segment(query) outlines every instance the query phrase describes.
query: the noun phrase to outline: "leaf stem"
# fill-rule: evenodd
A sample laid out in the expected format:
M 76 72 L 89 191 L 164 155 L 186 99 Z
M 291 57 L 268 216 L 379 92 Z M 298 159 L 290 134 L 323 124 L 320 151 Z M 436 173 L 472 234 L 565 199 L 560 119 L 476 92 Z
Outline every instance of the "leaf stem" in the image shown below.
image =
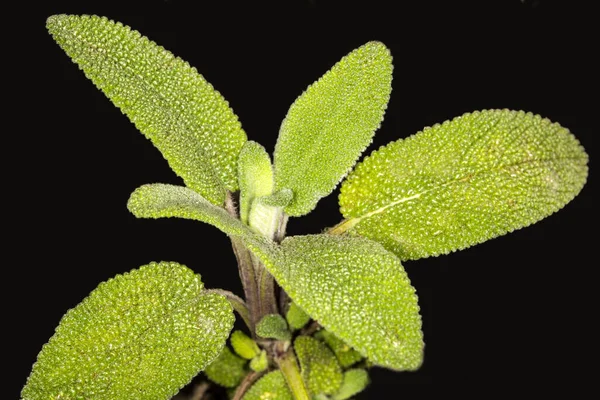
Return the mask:
M 244 395 L 254 382 L 258 380 L 265 372 L 257 373 L 259 372 L 251 372 L 247 374 L 237 388 L 232 400 L 241 400 Z
M 282 372 L 295 400 L 311 400 L 301 375 L 297 360 L 292 348 L 290 348 L 281 356 L 274 359 Z
M 342 221 L 336 225 L 332 227 L 327 230 L 327 233 L 333 235 L 339 235 L 343 234 L 350 229 L 359 222 L 360 219 L 352 218 L 348 219 L 346 219 Z
M 238 296 L 231 292 L 226 290 L 220 289 L 209 289 L 205 292 L 212 293 L 216 293 L 222 295 L 227 298 L 227 299 L 233 308 L 240 316 L 245 322 L 249 329 L 252 329 L 251 323 L 251 319 L 249 310 L 244 300 Z

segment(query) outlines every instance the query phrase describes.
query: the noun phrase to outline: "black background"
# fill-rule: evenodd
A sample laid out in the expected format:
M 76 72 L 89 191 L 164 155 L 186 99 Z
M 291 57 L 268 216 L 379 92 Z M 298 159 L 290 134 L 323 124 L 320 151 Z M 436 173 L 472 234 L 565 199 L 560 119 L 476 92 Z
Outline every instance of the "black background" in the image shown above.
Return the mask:
M 491 108 L 520 109 L 537 113 L 570 128 L 591 155 L 591 177 L 580 195 L 560 212 L 528 228 L 451 255 L 404 263 L 420 297 L 426 345 L 425 363 L 419 372 L 402 374 L 374 368 L 370 387 L 360 399 L 403 398 L 403 385 L 418 383 L 466 389 L 485 384 L 482 396 L 519 385 L 535 390 L 584 382 L 588 371 L 580 362 L 591 356 L 590 324 L 596 292 L 590 284 L 597 262 L 591 257 L 596 219 L 591 207 L 595 155 L 592 145 L 597 109 L 597 68 L 592 59 L 599 49 L 592 12 L 576 1 L 359 1 L 170 1 L 112 4 L 102 1 L 41 3 L 13 16 L 7 24 L 31 24 L 14 32 L 26 53 L 19 64 L 22 75 L 5 76 L 7 86 L 14 80 L 23 83 L 6 115 L 20 126 L 5 134 L 17 143 L 4 151 L 7 181 L 15 181 L 16 191 L 5 188 L 3 199 L 8 200 L 6 253 L 11 264 L 6 273 L 5 306 L 11 318 L 4 331 L 17 343 L 10 357 L 10 399 L 18 396 L 37 354 L 66 310 L 74 306 L 102 281 L 156 259 L 182 262 L 201 274 L 207 287 L 228 289 L 242 294 L 233 257 L 227 237 L 208 225 L 181 220 L 136 220 L 124 207 L 130 193 L 140 184 L 156 182 L 181 183 L 159 153 L 109 101 L 91 84 L 45 31 L 45 17 L 56 13 L 100 14 L 129 25 L 195 66 L 229 101 L 250 138 L 273 150 L 281 121 L 294 99 L 345 54 L 370 40 L 382 40 L 392 51 L 395 66 L 392 96 L 384 122 L 367 153 L 387 142 L 408 136 L 427 126 L 475 110 Z M 289 221 L 288 234 L 316 233 L 340 220 L 336 193 L 322 200 L 313 214 Z

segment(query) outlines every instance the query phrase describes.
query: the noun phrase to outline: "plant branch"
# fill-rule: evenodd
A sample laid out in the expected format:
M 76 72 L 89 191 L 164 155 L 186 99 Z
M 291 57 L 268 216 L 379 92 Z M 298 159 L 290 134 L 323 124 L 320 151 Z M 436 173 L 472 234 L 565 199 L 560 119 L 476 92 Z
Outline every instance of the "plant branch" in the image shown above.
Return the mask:
M 282 372 L 295 400 L 310 400 L 309 394 L 302 378 L 296 357 L 292 349 L 291 348 L 281 356 L 274 359 Z
M 234 309 L 240 316 L 245 322 L 249 329 L 252 329 L 250 313 L 246 304 L 243 299 L 231 292 L 226 290 L 220 289 L 209 289 L 205 291 L 211 293 L 216 293 L 222 295 L 227 298 L 227 299 Z
M 232 400 L 241 400 L 244 395 L 254 382 L 258 380 L 265 372 L 258 373 L 260 372 L 252 372 L 247 374 L 237 388 Z

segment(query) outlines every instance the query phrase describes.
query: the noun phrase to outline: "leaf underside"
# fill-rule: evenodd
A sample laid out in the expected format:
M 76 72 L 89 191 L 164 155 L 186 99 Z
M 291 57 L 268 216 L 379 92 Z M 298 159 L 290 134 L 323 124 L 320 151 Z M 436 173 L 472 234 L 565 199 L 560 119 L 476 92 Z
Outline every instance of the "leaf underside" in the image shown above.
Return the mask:
M 143 399 L 168 400 L 219 355 L 233 326 L 234 316 L 228 301 L 221 295 L 203 292 L 203 285 L 199 276 L 185 266 L 171 262 L 152 263 L 102 283 L 77 306 L 66 313 L 52 337 L 40 353 L 21 395 L 24 400 L 46 400 L 50 399 L 73 400 L 85 399 L 104 400 L 138 400 Z
M 375 151 L 357 166 L 342 185 L 339 200 L 346 226 L 350 227 L 349 232 L 365 236 L 381 243 L 404 260 L 440 255 L 468 247 L 532 224 L 560 209 L 579 193 L 586 181 L 588 157 L 581 145 L 567 129 L 531 113 L 506 110 L 487 110 L 468 114 L 426 129 L 406 139 L 393 142 Z
M 252 202 L 257 198 L 271 195 L 273 190 L 273 174 L 270 157 L 263 146 L 253 141 L 248 141 L 244 145 L 240 154 L 238 162 L 238 176 L 240 191 L 240 219 L 247 225 Z
M 424 346 L 421 328 L 421 319 L 416 294 L 398 258 L 379 244 L 363 237 L 320 235 L 287 237 L 280 246 L 248 237 L 244 238 L 248 246 L 261 260 L 280 285 L 298 305 L 323 326 L 377 365 L 397 370 L 414 370 L 421 366 Z
M 221 95 L 190 65 L 129 27 L 98 16 L 54 15 L 47 19 L 47 27 L 53 38 L 94 83 L 135 125 L 161 152 L 173 170 L 185 181 L 186 185 L 197 191 L 214 204 L 222 205 L 225 199 L 225 190 L 237 190 L 237 156 L 247 137 L 236 116 Z
M 319 199 L 330 194 L 355 163 L 360 155 L 370 143 L 382 120 L 391 93 L 392 59 L 389 50 L 380 42 L 369 42 L 344 57 L 323 76 L 309 87 L 291 106 L 281 126 L 274 154 L 275 190 L 291 188 L 295 196 L 292 202 L 285 210 L 290 216 L 301 216 L 314 209 Z
M 139 218 L 162 218 L 175 217 L 200 221 L 213 225 L 228 235 L 239 235 L 248 234 L 248 228 L 222 208 L 214 205 L 205 199 L 198 193 L 186 187 L 166 184 L 146 184 L 136 189 L 131 195 L 127 204 L 129 211 Z

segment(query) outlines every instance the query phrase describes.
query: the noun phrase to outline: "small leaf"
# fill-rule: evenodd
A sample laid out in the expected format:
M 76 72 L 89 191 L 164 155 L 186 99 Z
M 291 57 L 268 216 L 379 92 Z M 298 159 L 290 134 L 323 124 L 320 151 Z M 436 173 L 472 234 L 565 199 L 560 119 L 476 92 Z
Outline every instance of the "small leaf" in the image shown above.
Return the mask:
M 242 357 L 246 359 L 250 360 L 257 356 L 261 352 L 256 342 L 245 334 L 244 332 L 237 330 L 231 334 L 230 341 L 233 348 L 236 353 Z
M 150 263 L 123 275 L 119 275 L 101 284 L 77 306 L 66 313 L 52 337 L 40 353 L 21 395 L 25 400 L 46 400 L 50 399 L 73 400 L 85 399 L 110 400 L 169 399 L 219 355 L 233 326 L 234 316 L 228 301 L 221 295 L 204 292 L 200 276 L 184 266 L 173 262 Z
M 290 188 L 294 194 L 293 202 L 285 210 L 290 216 L 301 216 L 314 209 L 319 199 L 330 194 L 355 163 L 360 155 L 371 142 L 374 133 L 380 125 L 391 93 L 392 59 L 389 50 L 380 42 L 369 42 L 344 57 L 323 76 L 309 87 L 291 106 L 281 126 L 274 153 L 275 189 Z
M 186 187 L 166 184 L 147 184 L 136 189 L 131 195 L 127 204 L 129 211 L 139 218 L 159 218 L 176 217 L 201 221 L 213 225 L 229 235 L 239 235 L 248 234 L 248 229 L 238 220 L 230 215 L 222 208 L 214 205 L 205 199 L 201 195 Z
M 268 196 L 273 192 L 273 174 L 270 157 L 263 146 L 253 141 L 248 141 L 244 145 L 241 151 L 238 162 L 238 172 L 240 191 L 240 217 L 243 223 L 247 224 L 252 203 L 257 197 Z
M 342 383 L 343 377 L 342 371 L 335 356 L 329 348 L 323 343 L 318 340 L 308 336 L 298 336 L 294 342 L 294 349 L 300 363 L 303 379 L 307 384 L 309 389 L 314 395 L 323 394 L 333 394 L 339 389 Z
M 345 400 L 363 391 L 369 383 L 369 377 L 367 371 L 363 369 L 352 369 L 348 370 L 344 373 L 343 382 L 338 392 L 333 396 L 332 395 L 332 400 Z
M 303 311 L 296 303 L 292 302 L 286 315 L 286 319 L 291 329 L 298 330 L 304 327 L 310 320 L 310 316 Z
M 284 377 L 281 371 L 277 370 L 265 375 L 254 384 L 244 396 L 241 400 L 294 400 L 288 387 Z
M 267 369 L 269 365 L 267 354 L 265 350 L 262 350 L 259 355 L 258 355 L 250 361 L 250 367 L 253 371 L 257 372 L 261 372 Z
M 280 285 L 298 305 L 328 330 L 378 365 L 398 370 L 415 370 L 421 365 L 423 358 L 423 341 L 417 296 L 398 258 L 379 244 L 366 238 L 347 236 L 324 235 L 295 236 L 288 237 L 278 246 L 264 239 L 248 236 L 243 239 L 249 248 L 264 264 Z
M 426 129 L 409 138 L 391 143 L 374 152 L 358 165 L 342 186 L 340 197 L 341 212 L 347 220 L 332 231 L 348 231 L 376 240 L 405 260 L 444 254 L 471 246 L 532 224 L 560 209 L 577 195 L 586 181 L 588 157 L 581 145 L 567 129 L 531 113 L 505 110 L 488 110 L 468 114 Z
M 237 187 L 237 157 L 247 137 L 237 118 L 224 99 L 197 71 L 182 60 L 129 27 L 98 16 L 54 15 L 47 19 L 47 28 L 55 40 L 60 46 L 94 83 L 135 125 L 161 152 L 173 170 L 184 179 L 186 185 L 201 194 L 213 204 L 221 206 L 225 199 L 225 190 L 235 191 Z
M 286 341 L 291 339 L 291 334 L 289 330 L 288 331 L 288 326 L 285 320 L 281 315 L 277 314 L 270 314 L 263 317 L 259 322 L 256 327 L 256 334 L 263 338 L 270 338 L 279 340 Z
M 336 356 L 340 364 L 344 369 L 354 364 L 362 359 L 362 356 L 358 352 L 338 338 L 333 334 L 324 329 L 323 329 L 315 334 L 315 337 L 325 342 L 329 346 Z
M 228 347 L 224 347 L 219 357 L 208 366 L 206 368 L 204 372 L 209 379 L 219 385 L 229 388 L 236 387 L 241 381 L 247 373 L 246 367 L 247 361 L 239 357 L 231 352 Z
M 290 204 L 293 199 L 293 193 L 291 189 L 282 189 L 270 195 L 262 197 L 256 199 L 256 202 L 266 206 L 277 207 L 285 207 Z

